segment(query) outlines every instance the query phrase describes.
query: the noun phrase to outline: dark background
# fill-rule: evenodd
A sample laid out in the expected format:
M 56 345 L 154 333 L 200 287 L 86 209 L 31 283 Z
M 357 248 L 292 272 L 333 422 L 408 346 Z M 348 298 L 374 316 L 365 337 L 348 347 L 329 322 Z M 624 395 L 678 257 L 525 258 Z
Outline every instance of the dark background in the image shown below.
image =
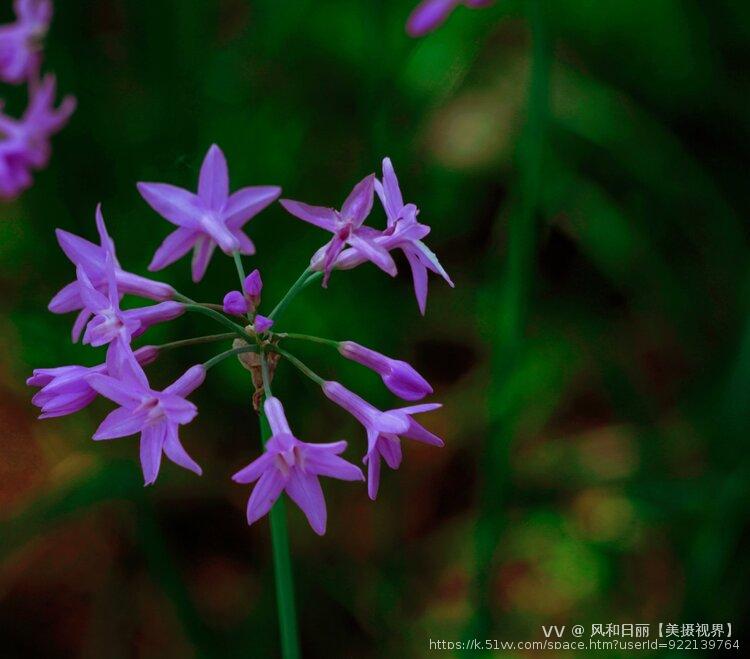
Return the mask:
M 286 329 L 355 341 L 410 361 L 432 382 L 443 409 L 422 419 L 447 441 L 443 450 L 407 442 L 401 471 L 385 471 L 378 502 L 370 502 L 363 487 L 328 481 L 329 533 L 318 539 L 295 508 L 289 512 L 303 651 L 308 657 L 425 657 L 429 638 L 539 639 L 541 624 L 652 623 L 688 622 L 731 623 L 742 638 L 747 616 L 750 383 L 750 309 L 747 238 L 750 87 L 750 4 L 741 0 L 501 1 L 479 12 L 460 7 L 441 30 L 422 40 L 408 39 L 402 27 L 414 3 L 406 0 L 103 1 L 57 3 L 44 64 L 80 104 L 69 126 L 55 140 L 51 165 L 19 201 L 0 206 L 0 651 L 3 657 L 108 657 L 273 656 L 279 651 L 267 520 L 248 529 L 243 515 L 248 489 L 231 483 L 229 475 L 258 455 L 257 422 L 249 408 L 246 372 L 225 362 L 193 396 L 201 414 L 182 434 L 185 445 L 205 470 L 201 479 L 166 462 L 155 486 L 143 489 L 135 438 L 94 445 L 90 435 L 110 406 L 101 400 L 74 416 L 38 422 L 24 380 L 34 367 L 101 362 L 101 352 L 69 343 L 72 319 L 47 313 L 48 299 L 75 274 L 54 240 L 55 226 L 94 239 L 94 207 L 101 200 L 123 267 L 141 274 L 170 226 L 146 206 L 134 187 L 138 180 L 165 181 L 192 188 L 207 146 L 216 141 L 228 156 L 232 186 L 280 184 L 286 197 L 338 206 L 354 183 L 391 156 L 407 198 L 434 229 L 427 240 L 457 284 L 455 290 L 433 277 L 426 318 L 419 317 L 405 260 L 395 281 L 368 265 L 333 276 L 329 290 L 307 289 L 285 318 Z M 259 253 L 245 264 L 262 270 L 266 310 L 283 294 L 325 236 L 273 206 L 247 225 Z M 364 451 L 362 429 L 285 364 L 273 383 L 299 436 L 312 442 L 348 438 L 352 461 Z M 397 405 L 376 376 L 326 350 L 301 348 L 299 354 L 326 377 L 335 377 L 384 408 Z M 236 283 L 232 262 L 217 253 L 202 284 L 192 287 L 187 258 L 158 274 L 193 297 L 216 301 Z M 170 354 L 149 370 L 161 385 L 213 352 L 203 347 Z M 150 331 L 146 341 L 156 343 L 214 331 L 206 320 L 190 317 Z M 19 113 L 25 104 L 23 90 L 2 88 L 10 112 Z

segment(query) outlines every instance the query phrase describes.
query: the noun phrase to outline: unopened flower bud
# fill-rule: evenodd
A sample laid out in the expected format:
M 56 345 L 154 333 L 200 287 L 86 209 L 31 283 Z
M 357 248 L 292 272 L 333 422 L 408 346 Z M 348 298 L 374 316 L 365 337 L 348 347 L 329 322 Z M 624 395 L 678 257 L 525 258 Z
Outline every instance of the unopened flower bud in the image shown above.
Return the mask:
M 226 294 L 223 300 L 223 308 L 226 313 L 234 315 L 241 316 L 247 313 L 248 309 L 247 301 L 240 291 L 231 291 Z

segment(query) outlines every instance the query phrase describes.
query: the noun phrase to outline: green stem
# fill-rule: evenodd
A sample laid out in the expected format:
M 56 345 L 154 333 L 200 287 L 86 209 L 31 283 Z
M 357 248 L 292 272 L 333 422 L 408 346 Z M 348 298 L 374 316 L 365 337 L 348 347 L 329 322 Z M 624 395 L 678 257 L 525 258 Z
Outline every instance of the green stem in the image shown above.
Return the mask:
M 230 333 L 226 333 L 209 335 L 180 340 L 175 341 L 155 346 L 158 350 L 165 350 L 194 345 L 209 343 L 224 340 L 228 340 L 237 336 L 235 332 Z
M 280 338 L 287 338 L 300 340 L 304 340 L 317 343 L 331 346 L 338 349 L 341 342 L 311 335 L 295 333 L 289 333 L 285 332 L 274 335 Z
M 292 354 L 277 346 L 273 350 L 279 353 L 294 365 L 299 370 L 305 375 L 317 384 L 322 386 L 326 381 L 318 375 Z
M 251 352 L 259 352 L 258 346 L 254 345 L 249 345 L 228 350 L 218 354 L 204 363 L 204 368 L 207 370 L 219 363 L 230 357 L 244 353 Z
M 287 527 L 284 497 L 279 497 L 269 513 L 278 613 L 281 641 L 282 655 L 283 659 L 296 659 L 300 656 L 293 581 L 290 546 Z M 262 408 L 259 413 L 260 420 L 261 442 L 264 447 L 272 433 L 267 419 Z M 261 352 L 261 364 L 265 394 L 267 398 L 272 396 L 266 356 Z
M 241 292 L 244 292 L 243 286 L 244 288 L 245 273 L 241 258 L 241 254 L 237 251 L 238 252 L 233 252 L 233 258 L 240 282 Z
M 269 318 L 274 319 L 280 316 L 293 299 L 304 287 L 308 283 L 307 281 L 311 276 L 311 271 L 308 266 L 289 289 L 269 315 Z
M 186 310 L 196 312 L 209 317 L 225 326 L 244 339 L 249 342 L 255 342 L 255 338 L 246 332 L 244 328 L 217 311 L 202 306 L 196 303 L 186 303 L 185 306 Z

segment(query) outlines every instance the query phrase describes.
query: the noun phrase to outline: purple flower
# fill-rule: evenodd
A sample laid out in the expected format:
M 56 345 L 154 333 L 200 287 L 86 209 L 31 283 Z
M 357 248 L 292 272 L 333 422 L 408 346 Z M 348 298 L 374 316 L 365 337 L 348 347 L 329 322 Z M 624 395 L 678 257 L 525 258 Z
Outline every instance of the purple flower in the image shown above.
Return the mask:
M 261 334 L 269 330 L 273 326 L 274 322 L 273 320 L 264 316 L 258 314 L 254 317 L 253 324 L 253 329 L 256 334 Z
M 59 244 L 66 255 L 83 273 L 93 288 L 101 293 L 108 292 L 106 260 L 109 256 L 114 268 L 114 274 L 117 290 L 120 295 L 128 293 L 156 300 L 167 300 L 174 295 L 174 289 L 165 283 L 157 282 L 122 270 L 117 261 L 113 243 L 107 232 L 101 210 L 101 204 L 96 208 L 96 221 L 101 244 L 97 245 L 59 228 L 56 232 Z M 57 314 L 81 310 L 74 324 L 72 334 L 73 340 L 77 341 L 91 314 L 83 299 L 81 279 L 77 280 L 67 285 L 54 296 L 49 305 L 49 310 Z
M 254 310 L 260 303 L 263 284 L 259 270 L 255 269 L 244 279 L 244 291 Z
M 248 303 L 244 295 L 239 291 L 233 290 L 226 294 L 223 299 L 223 309 L 225 313 L 238 316 L 244 316 L 248 311 Z
M 448 17 L 455 8 L 462 4 L 472 8 L 479 8 L 490 4 L 495 0 L 424 0 L 414 9 L 408 19 L 406 28 L 409 35 L 413 37 L 422 36 L 438 28 Z
M 0 80 L 10 84 L 19 84 L 29 77 L 39 66 L 39 52 L 41 48 L 41 42 L 46 34 L 52 17 L 52 3 L 48 0 L 15 0 L 14 8 L 17 19 L 14 23 L 0 26 Z
M 347 244 L 356 249 L 364 260 L 369 260 L 393 277 L 397 272 L 395 263 L 386 249 L 376 243 L 375 238 L 379 233 L 371 228 L 362 225 L 372 209 L 374 193 L 374 175 L 369 175 L 356 185 L 343 204 L 340 211 L 330 208 L 311 206 L 297 201 L 282 199 L 280 203 L 290 213 L 298 218 L 331 232 L 334 237 L 317 252 L 312 261 L 324 272 L 323 286 L 326 287 L 332 269 L 337 258 Z
M 152 484 L 157 478 L 163 452 L 174 463 L 200 475 L 202 471 L 198 464 L 188 455 L 179 440 L 178 427 L 192 421 L 197 414 L 197 407 L 185 399 L 205 380 L 205 368 L 201 365 L 192 366 L 175 382 L 160 392 L 151 388 L 144 372 L 131 351 L 123 351 L 115 376 L 96 373 L 86 376 L 87 383 L 97 392 L 120 406 L 106 417 L 93 436 L 94 440 L 114 439 L 140 433 L 140 455 L 145 484 Z
M 51 368 L 34 369 L 32 377 L 27 379 L 27 385 L 41 388 L 32 399 L 32 403 L 41 408 L 40 419 L 63 416 L 79 411 L 88 405 L 97 395 L 86 380 L 87 376 L 93 374 L 107 374 L 107 363 L 92 367 L 74 365 Z M 158 350 L 153 346 L 145 346 L 135 351 L 135 357 L 142 366 L 152 362 L 157 358 Z
M 380 199 L 387 216 L 387 228 L 374 239 L 378 246 L 387 250 L 402 249 L 412 270 L 415 293 L 420 311 L 424 315 L 426 308 L 428 285 L 427 271 L 429 270 L 439 275 L 453 288 L 453 282 L 438 260 L 437 256 L 420 240 L 430 233 L 430 226 L 417 222 L 418 208 L 413 204 L 404 204 L 397 178 L 390 159 L 386 157 L 383 161 L 383 182 L 375 181 L 375 189 Z M 364 262 L 367 257 L 357 249 L 353 248 L 343 251 L 335 263 L 337 269 L 350 269 Z
M 443 440 L 427 430 L 413 419 L 411 415 L 438 409 L 441 404 L 425 404 L 390 410 L 382 412 L 354 393 L 344 387 L 339 382 L 329 381 L 322 385 L 323 392 L 331 400 L 352 414 L 366 429 L 368 441 L 368 448 L 364 460 L 368 467 L 368 494 L 373 501 L 377 495 L 380 477 L 380 462 L 381 456 L 390 468 L 397 469 L 400 465 L 402 457 L 399 435 L 418 441 L 437 446 L 444 446 Z
M 393 393 L 403 399 L 409 401 L 418 400 L 433 392 L 429 384 L 413 367 L 404 361 L 391 358 L 351 341 L 344 341 L 339 344 L 338 350 L 345 357 L 366 366 L 379 374 L 387 388 Z
M 361 470 L 339 456 L 347 447 L 346 441 L 324 444 L 313 444 L 302 442 L 293 436 L 285 416 L 282 404 L 276 397 L 265 400 L 264 409 L 273 434 L 266 444 L 264 454 L 234 475 L 233 480 L 239 483 L 256 483 L 248 502 L 247 509 L 248 524 L 252 524 L 267 513 L 284 490 L 305 514 L 313 530 L 322 536 L 326 531 L 327 512 L 324 496 L 319 480 L 320 475 L 349 481 L 365 480 Z
M 174 262 L 193 249 L 192 276 L 195 283 L 202 279 L 217 244 L 227 255 L 236 252 L 247 255 L 255 254 L 255 246 L 241 229 L 248 221 L 279 197 L 281 190 L 278 186 L 245 187 L 230 195 L 227 163 L 223 153 L 217 145 L 212 145 L 206 155 L 200 171 L 197 194 L 172 185 L 161 183 L 138 183 L 137 187 L 144 200 L 160 215 L 178 227 L 168 236 L 157 250 L 148 269 L 152 271 L 159 270 Z
M 30 85 L 30 102 L 22 118 L 15 120 L 0 112 L 0 197 L 13 198 L 29 187 L 32 182 L 31 171 L 44 168 L 48 163 L 50 155 L 50 137 L 63 127 L 74 110 L 76 103 L 74 97 L 66 97 L 57 109 L 53 108 L 56 88 L 55 76 L 48 75 L 37 85 Z

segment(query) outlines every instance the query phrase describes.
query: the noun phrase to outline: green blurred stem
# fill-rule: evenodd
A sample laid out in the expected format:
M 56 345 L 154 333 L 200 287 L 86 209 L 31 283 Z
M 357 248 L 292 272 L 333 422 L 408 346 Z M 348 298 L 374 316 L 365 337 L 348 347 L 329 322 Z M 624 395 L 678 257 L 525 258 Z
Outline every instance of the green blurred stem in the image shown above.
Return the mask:
M 241 255 L 239 251 L 235 251 L 237 252 L 233 252 L 233 258 L 238 275 L 240 283 L 241 288 L 241 292 L 244 292 L 244 288 L 245 274 Z
M 528 312 L 529 295 L 534 273 L 534 257 L 536 249 L 536 218 L 539 202 L 548 107 L 550 69 L 552 60 L 546 13 L 548 0 L 526 0 L 532 44 L 531 65 L 527 106 L 527 119 L 518 150 L 519 184 L 516 204 L 510 213 L 507 242 L 507 254 L 498 305 L 494 312 L 495 332 L 490 387 L 490 404 L 500 396 L 517 367 L 523 351 Z M 512 487 L 509 477 L 510 461 L 509 456 L 515 430 L 515 412 L 507 410 L 500 412 L 490 407 L 486 452 L 483 464 L 483 481 L 476 535 L 476 569 L 475 592 L 478 602 L 471 634 L 485 634 L 490 632 L 492 621 L 492 593 L 494 558 L 504 521 L 497 511 L 508 502 Z
M 259 352 L 258 346 L 254 345 L 250 345 L 231 349 L 223 352 L 215 356 L 204 363 L 204 368 L 207 370 L 230 357 L 244 353 L 251 352 Z
M 165 350 L 220 341 L 232 339 L 237 336 L 235 332 L 226 333 L 203 336 L 180 340 L 175 341 L 155 346 L 159 350 Z
M 285 332 L 274 335 L 280 338 L 288 338 L 298 340 L 304 340 L 317 343 L 331 346 L 338 349 L 340 343 L 341 342 L 311 335 L 295 333 L 289 333 Z
M 293 365 L 305 375 L 317 384 L 322 386 L 324 384 L 325 380 L 318 375 L 308 367 L 300 360 L 290 353 L 277 346 L 273 350 L 280 354 L 293 364 Z
M 283 659 L 297 659 L 300 655 L 290 548 L 286 518 L 284 497 L 280 496 L 269 513 L 278 613 L 282 653 Z M 261 353 L 261 366 L 264 390 L 266 398 L 272 395 L 267 361 L 265 355 Z M 261 439 L 263 447 L 272 435 L 268 421 L 262 408 L 259 412 Z
M 308 267 L 303 272 L 271 312 L 269 318 L 276 320 L 284 311 L 298 293 L 308 285 L 322 277 L 322 272 L 314 272 Z

